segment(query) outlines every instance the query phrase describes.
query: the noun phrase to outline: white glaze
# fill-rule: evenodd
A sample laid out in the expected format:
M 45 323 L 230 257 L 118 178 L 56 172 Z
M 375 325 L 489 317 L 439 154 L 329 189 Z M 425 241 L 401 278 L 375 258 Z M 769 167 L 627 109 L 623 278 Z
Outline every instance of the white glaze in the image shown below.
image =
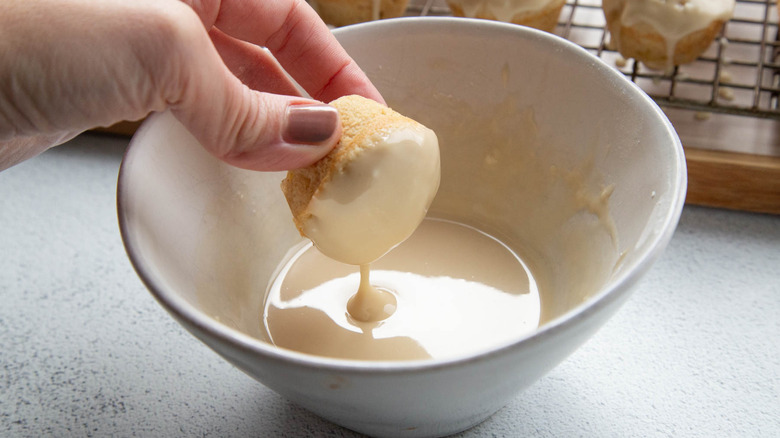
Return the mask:
M 311 217 L 304 224 L 304 232 L 325 255 L 344 263 L 358 265 L 371 263 L 410 236 L 423 219 L 438 189 L 440 176 L 438 141 L 434 132 L 421 125 L 415 125 L 387 133 L 379 133 L 373 141 L 373 146 L 365 148 L 357 159 L 353 160 L 341 171 L 336 173 L 313 197 L 310 206 Z
M 497 240 L 471 227 L 448 221 L 426 219 L 411 237 L 372 266 L 371 284 L 391 293 L 398 299 L 386 304 L 384 320 L 359 320 L 346 312 L 347 302 L 358 287 L 364 273 L 357 274 L 353 267 L 335 262 L 308 245 L 284 262 L 279 274 L 270 285 L 262 322 L 274 345 L 310 354 L 348 359 L 369 360 L 407 360 L 455 357 L 507 344 L 534 330 L 540 321 L 540 299 L 538 287 L 528 268 L 516 253 Z
M 666 40 L 667 58 L 671 64 L 677 43 L 685 36 L 707 27 L 714 21 L 727 21 L 732 17 L 735 4 L 735 0 L 603 0 L 604 13 L 609 14 L 616 10 L 620 10 L 620 20 L 623 26 L 630 27 L 642 22 L 649 24 Z

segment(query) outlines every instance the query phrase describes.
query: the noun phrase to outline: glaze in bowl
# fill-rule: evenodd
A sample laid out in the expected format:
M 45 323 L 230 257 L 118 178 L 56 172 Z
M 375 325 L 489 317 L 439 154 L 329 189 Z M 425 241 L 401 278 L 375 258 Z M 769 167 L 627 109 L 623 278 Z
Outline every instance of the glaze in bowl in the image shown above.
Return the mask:
M 392 107 L 435 130 L 441 139 L 442 185 L 430 213 L 472 224 L 498 237 L 529 260 L 540 284 L 543 324 L 534 332 L 501 346 L 446 359 L 397 362 L 365 362 L 318 357 L 281 349 L 268 342 L 260 323 L 265 289 L 292 248 L 302 243 L 279 187 L 283 174 L 254 172 L 233 168 L 212 158 L 168 112 L 149 117 L 133 138 L 120 170 L 118 196 L 119 224 L 128 255 L 145 285 L 179 323 L 224 358 L 277 393 L 337 424 L 374 436 L 441 436 L 464 430 L 486 419 L 585 342 L 628 299 L 632 287 L 662 252 L 677 225 L 685 197 L 686 171 L 682 146 L 670 123 L 654 102 L 622 75 L 582 49 L 556 36 L 511 24 L 456 18 L 408 18 L 360 24 L 333 31 L 372 80 Z

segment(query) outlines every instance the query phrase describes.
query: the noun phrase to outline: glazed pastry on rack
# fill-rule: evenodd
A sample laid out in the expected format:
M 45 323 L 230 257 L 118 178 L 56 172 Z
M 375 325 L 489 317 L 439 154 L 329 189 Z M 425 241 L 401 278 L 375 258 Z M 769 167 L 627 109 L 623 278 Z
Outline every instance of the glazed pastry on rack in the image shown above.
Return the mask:
M 408 238 L 422 221 L 439 187 L 440 175 L 440 157 L 437 137 L 433 131 L 377 102 L 358 96 L 345 96 L 330 103 L 338 109 L 342 125 L 342 135 L 340 141 L 330 153 L 312 166 L 290 171 L 281 185 L 293 215 L 293 221 L 302 235 L 308 237 L 322 253 L 331 258 L 347 264 L 362 265 L 371 263 Z
M 610 32 L 612 45 L 626 58 L 634 58 L 652 69 L 670 71 L 676 66 L 694 61 L 705 51 L 720 33 L 725 23 L 732 18 L 736 0 L 603 0 L 602 5 L 608 28 Z
M 509 22 L 551 32 L 556 28 L 561 10 L 566 0 L 447 0 L 453 15 L 461 17 L 479 18 Z
M 408 0 L 308 0 L 310 5 L 315 9 L 325 23 L 337 27 L 364 22 L 388 18 L 395 18 L 403 15 L 408 4 Z

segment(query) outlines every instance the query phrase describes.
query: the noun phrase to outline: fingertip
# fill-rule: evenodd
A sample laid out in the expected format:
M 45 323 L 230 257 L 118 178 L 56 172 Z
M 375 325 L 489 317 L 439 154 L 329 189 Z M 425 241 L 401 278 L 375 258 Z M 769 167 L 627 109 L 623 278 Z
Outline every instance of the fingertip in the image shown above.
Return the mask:
M 288 106 L 286 110 L 282 139 L 289 143 L 315 146 L 320 145 L 332 147 L 341 130 L 341 125 L 338 113 L 335 107 L 325 104 L 307 104 L 297 105 L 293 104 Z
M 290 170 L 308 166 L 326 156 L 336 145 L 340 140 L 342 129 L 341 123 L 337 109 L 330 105 L 322 103 L 314 104 L 290 104 L 285 111 L 285 117 L 281 139 L 283 143 L 278 146 L 283 150 L 284 162 L 279 164 L 286 170 Z
M 219 158 L 234 166 L 257 171 L 271 171 L 290 170 L 308 166 L 326 156 L 340 140 L 342 129 L 338 112 L 335 107 L 316 101 L 302 101 L 298 99 L 290 99 L 280 110 L 272 110 L 276 105 L 268 105 L 258 113 L 264 128 L 244 144 L 237 144 L 230 148 L 229 152 Z M 283 99 L 286 97 L 261 94 L 271 100 Z

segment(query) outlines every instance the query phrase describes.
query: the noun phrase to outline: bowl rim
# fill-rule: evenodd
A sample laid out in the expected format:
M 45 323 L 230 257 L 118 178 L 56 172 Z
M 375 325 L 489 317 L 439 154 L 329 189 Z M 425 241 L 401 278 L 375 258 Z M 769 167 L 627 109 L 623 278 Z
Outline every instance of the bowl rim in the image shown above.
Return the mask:
M 655 235 L 640 254 L 634 267 L 611 279 L 605 287 L 579 305 L 525 335 L 499 346 L 446 358 L 403 361 L 368 361 L 322 357 L 280 348 L 222 324 L 195 307 L 175 292 L 158 283 L 149 266 L 140 258 L 125 213 L 124 199 L 128 184 L 127 175 L 140 141 L 165 113 L 153 113 L 141 125 L 130 141 L 120 166 L 117 185 L 117 211 L 121 238 L 131 264 L 145 286 L 162 306 L 191 332 L 194 328 L 212 340 L 265 359 L 303 368 L 332 372 L 346 372 L 354 374 L 387 374 L 426 371 L 459 366 L 507 354 L 518 348 L 530 348 L 541 343 L 619 301 L 654 263 L 670 241 L 680 217 L 684 203 L 687 186 L 686 164 L 682 144 L 671 123 L 658 105 L 643 91 L 621 73 L 576 44 L 550 33 L 513 24 L 496 21 L 455 17 L 404 17 L 357 24 L 336 29 L 333 34 L 359 34 L 376 29 L 398 31 L 397 27 L 404 26 L 433 28 L 454 26 L 462 30 L 497 33 L 514 34 L 517 38 L 543 40 L 577 56 L 624 86 L 633 98 L 643 101 L 662 124 L 672 140 L 673 168 L 677 170 L 675 180 L 671 184 L 669 208 L 659 220 L 661 232 Z

